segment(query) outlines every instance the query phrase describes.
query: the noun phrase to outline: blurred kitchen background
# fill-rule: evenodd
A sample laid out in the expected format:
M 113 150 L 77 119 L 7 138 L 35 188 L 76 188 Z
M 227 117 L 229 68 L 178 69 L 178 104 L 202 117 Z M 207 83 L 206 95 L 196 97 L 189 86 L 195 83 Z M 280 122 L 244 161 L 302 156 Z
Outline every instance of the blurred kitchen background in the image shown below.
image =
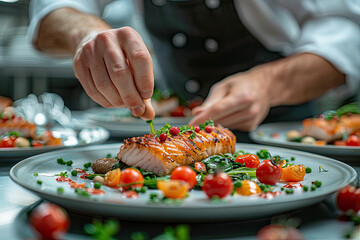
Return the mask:
M 84 110 L 98 105 L 88 97 L 75 77 L 72 67 L 72 59 L 54 59 L 36 51 L 30 44 L 31 41 L 26 37 L 27 27 L 29 23 L 29 9 L 30 0 L 0 0 L 0 96 L 6 96 L 15 100 L 25 97 L 31 93 L 39 95 L 46 91 L 59 94 L 64 100 L 66 106 L 73 110 Z M 121 0 L 122 4 L 115 8 L 110 6 L 104 12 L 103 18 L 109 22 L 113 27 L 122 27 L 118 24 L 131 26 L 141 32 L 142 36 L 149 46 L 151 45 L 147 36 L 140 17 L 134 13 L 134 8 L 130 0 Z M 154 64 L 156 79 L 159 85 L 164 86 L 163 82 L 155 59 Z M 112 14 L 123 10 L 124 14 Z M 123 18 L 118 20 L 119 15 Z M 117 21 L 117 24 L 112 24 Z
M 0 96 L 6 96 L 15 100 L 25 97 L 31 93 L 39 95 L 46 91 L 58 94 L 63 97 L 66 106 L 73 110 L 83 110 L 98 106 L 85 93 L 73 73 L 71 59 L 64 60 L 51 58 L 37 52 L 30 44 L 30 40 L 26 38 L 26 33 L 29 20 L 29 13 L 28 9 L 30 0 L 0 0 Z M 103 18 L 109 22 L 113 27 L 122 27 L 118 24 L 132 26 L 140 32 L 151 51 L 151 44 L 147 36 L 141 20 L 134 10 L 131 0 L 119 0 L 122 4 L 115 7 L 111 6 L 104 11 Z M 329 94 L 318 100 L 318 104 L 319 110 L 337 108 L 340 102 Z M 157 86 L 161 88 L 166 88 L 156 60 L 154 57 L 154 69 Z M 359 96 L 354 97 L 345 101 L 347 102 L 358 101 Z M 123 10 L 125 14 L 112 14 Z M 111 24 L 117 21 L 117 25 Z M 123 19 L 118 19 L 120 15 Z

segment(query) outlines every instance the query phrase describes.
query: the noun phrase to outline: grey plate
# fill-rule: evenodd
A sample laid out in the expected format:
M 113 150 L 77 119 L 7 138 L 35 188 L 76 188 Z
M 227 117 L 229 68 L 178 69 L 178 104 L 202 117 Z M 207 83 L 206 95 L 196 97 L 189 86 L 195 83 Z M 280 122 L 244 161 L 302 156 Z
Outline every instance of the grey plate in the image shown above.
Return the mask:
M 110 136 L 109 132 L 105 128 L 93 126 L 90 126 L 81 128 L 74 132 L 61 128 L 53 130 L 56 131 L 56 135 L 63 139 L 63 145 L 59 146 L 47 146 L 41 147 L 9 148 L 0 148 L 0 163 L 1 159 L 12 160 L 18 161 L 20 157 L 21 158 L 29 157 L 30 156 L 41 153 L 60 149 L 65 148 L 85 146 L 88 145 L 104 143 Z
M 331 145 L 327 145 L 321 146 L 288 141 L 286 135 L 288 131 L 293 130 L 297 130 L 301 131 L 303 128 L 301 122 L 279 122 L 277 123 L 269 123 L 260 125 L 257 129 L 249 134 L 252 140 L 257 143 L 276 146 L 285 147 L 300 150 L 311 152 L 343 160 L 357 160 L 360 156 L 360 147 L 340 146 Z M 278 133 L 279 137 L 275 138 L 271 137 L 273 133 Z
M 287 158 L 293 156 L 297 159 L 293 163 L 303 164 L 313 169 L 312 173 L 306 175 L 302 184 L 310 186 L 313 181 L 317 180 L 322 181 L 323 186 L 312 192 L 303 192 L 300 188 L 292 195 L 282 194 L 270 200 L 256 197 L 245 197 L 239 196 L 226 198 L 224 203 L 214 203 L 208 200 L 202 191 L 191 191 L 189 197 L 180 205 L 157 204 L 149 203 L 149 194 L 159 190 L 149 190 L 137 199 L 123 199 L 118 191 L 107 187 L 101 187 L 107 193 L 100 197 L 95 195 L 89 199 L 77 196 L 67 183 L 57 182 L 55 174 L 66 171 L 70 172 L 72 168 L 81 167 L 86 163 L 105 156 L 109 153 L 116 154 L 122 144 L 112 144 L 108 145 L 95 146 L 51 152 L 28 158 L 15 165 L 10 171 L 10 177 L 17 183 L 43 198 L 56 203 L 76 212 L 110 216 L 115 216 L 129 220 L 156 221 L 189 221 L 196 222 L 237 220 L 264 217 L 296 209 L 319 202 L 344 186 L 354 181 L 357 175 L 355 170 L 346 164 L 332 159 L 317 155 L 303 152 L 266 146 L 246 144 L 237 144 L 235 148 L 254 153 L 261 149 L 267 149 L 274 155 L 280 155 Z M 56 159 L 61 156 L 64 160 L 73 160 L 73 167 L 68 167 L 57 164 Z M 79 183 L 85 181 L 89 186 L 93 185 L 90 180 L 83 180 L 78 177 L 70 177 Z M 65 192 L 61 195 L 57 193 L 57 187 L 63 187 Z M 285 183 L 279 183 L 275 186 L 275 190 L 279 190 Z M 318 172 L 319 165 L 329 172 Z M 37 180 L 43 181 L 42 185 L 36 184 Z M 33 172 L 37 172 L 40 176 L 34 177 Z
M 103 108 L 93 108 L 86 111 L 85 112 L 82 117 L 86 120 L 91 124 L 99 125 L 107 129 L 113 137 L 125 137 L 140 136 L 150 132 L 150 128 L 148 124 L 143 120 L 139 118 L 132 117 L 128 109 L 121 109 L 111 108 L 107 109 Z M 154 120 L 154 126 L 155 130 L 159 129 L 166 123 L 179 127 L 187 124 L 192 119 L 189 117 L 156 117 Z

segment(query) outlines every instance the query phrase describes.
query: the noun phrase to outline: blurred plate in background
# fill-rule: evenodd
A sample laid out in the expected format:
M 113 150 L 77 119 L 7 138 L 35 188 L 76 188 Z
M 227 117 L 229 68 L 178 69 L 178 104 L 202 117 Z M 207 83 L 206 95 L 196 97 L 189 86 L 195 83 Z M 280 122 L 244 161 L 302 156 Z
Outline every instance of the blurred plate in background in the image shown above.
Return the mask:
M 360 154 L 360 147 L 348 146 L 322 145 L 318 145 L 306 144 L 299 142 L 294 142 L 287 140 L 287 132 L 291 130 L 295 130 L 302 131 L 303 127 L 301 122 L 278 122 L 276 123 L 268 123 L 260 125 L 256 130 L 252 131 L 249 135 L 251 139 L 256 143 L 289 148 L 315 153 L 346 161 L 358 161 Z
M 109 131 L 111 136 L 116 137 L 129 137 L 140 136 L 150 132 L 150 128 L 148 124 L 142 119 L 133 117 L 128 109 L 118 108 L 93 108 L 86 111 L 82 116 L 74 115 L 75 118 L 79 117 L 84 119 L 90 124 L 94 124 L 105 128 Z M 154 126 L 155 130 L 160 129 L 166 122 L 173 126 L 182 126 L 188 124 L 192 117 L 155 117 L 154 122 Z

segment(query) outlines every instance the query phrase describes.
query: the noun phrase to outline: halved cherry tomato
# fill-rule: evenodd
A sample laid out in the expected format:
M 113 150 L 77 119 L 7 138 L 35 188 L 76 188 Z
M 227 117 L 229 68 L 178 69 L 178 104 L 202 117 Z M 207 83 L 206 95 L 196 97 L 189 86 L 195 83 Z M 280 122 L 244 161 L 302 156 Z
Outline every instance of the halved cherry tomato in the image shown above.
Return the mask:
M 258 166 L 256 172 L 256 176 L 258 180 L 262 183 L 272 185 L 276 184 L 280 179 L 282 174 L 282 170 L 280 165 L 276 165 L 270 160 L 263 160 Z
M 340 210 L 345 213 L 350 210 L 351 210 L 356 214 L 360 209 L 360 189 L 358 189 L 354 186 L 350 185 L 348 185 L 339 190 L 338 195 L 337 193 L 337 198 L 336 202 L 339 209 Z
M 36 140 L 33 140 L 31 144 L 32 144 L 33 147 L 41 147 L 44 145 L 42 143 Z
M 205 172 L 206 174 L 207 170 L 205 164 L 201 162 L 195 162 L 194 167 L 195 165 L 195 170 L 199 172 Z
M 225 173 L 223 172 L 219 172 L 221 173 L 207 175 L 204 179 L 203 185 L 202 189 L 205 193 L 210 199 L 216 196 L 219 198 L 223 198 L 230 194 L 232 192 L 233 188 L 233 182 L 231 178 Z
M 346 145 L 345 141 L 339 140 L 336 141 L 335 140 L 333 144 L 337 146 L 346 146 Z
M 139 197 L 138 193 L 133 190 L 129 190 L 127 191 L 126 191 L 122 193 L 122 197 L 125 198 L 135 199 Z
M 105 174 L 105 175 L 104 179 L 107 186 L 112 187 L 116 187 L 120 184 L 121 170 L 119 168 L 115 168 L 117 169 L 112 170 Z
M 197 182 L 196 177 L 197 175 L 195 171 L 191 168 L 187 166 L 183 166 L 175 168 L 171 174 L 170 180 L 181 180 L 187 183 L 189 187 L 189 190 L 193 188 L 196 184 Z
M 5 136 L 5 137 L 1 139 L 0 144 L 0 148 L 10 148 L 14 147 L 14 143 L 16 139 L 16 137 L 12 136 L 11 137 L 7 136 Z
M 258 184 L 253 181 L 249 180 L 243 180 L 242 183 L 241 187 L 236 188 L 236 193 L 240 195 L 247 196 L 248 196 L 260 193 L 261 192 L 261 188 L 258 185 Z
M 281 180 L 283 180 L 287 182 L 298 182 L 303 180 L 306 172 L 306 169 L 304 165 L 300 164 L 301 165 L 295 165 L 289 166 L 285 168 L 282 168 L 282 171 Z
M 123 187 L 124 190 L 131 188 L 137 188 L 137 187 L 141 188 L 143 185 L 143 183 L 144 179 L 142 175 L 137 169 L 131 168 L 126 168 L 121 172 L 120 183 L 121 184 L 129 184 L 137 182 L 142 182 L 137 184 L 126 186 Z
M 256 156 L 258 155 L 250 154 L 243 154 L 245 155 L 240 155 L 233 161 L 240 163 L 242 165 L 246 164 L 245 165 L 245 167 L 252 168 L 257 168 L 260 162 L 258 157 Z
M 188 191 L 189 187 L 188 183 L 185 182 L 180 180 L 169 180 L 171 181 L 158 180 L 157 183 L 157 188 L 162 191 L 165 197 L 170 198 L 176 199 L 185 197 Z
M 54 204 L 48 203 L 43 203 L 37 207 L 31 212 L 29 221 L 31 226 L 41 235 L 42 239 L 62 239 L 64 234 L 68 231 L 70 223 L 69 217 L 63 209 L 58 206 Z
M 347 146 L 360 146 L 360 138 L 356 135 L 350 135 L 346 140 L 345 142 Z

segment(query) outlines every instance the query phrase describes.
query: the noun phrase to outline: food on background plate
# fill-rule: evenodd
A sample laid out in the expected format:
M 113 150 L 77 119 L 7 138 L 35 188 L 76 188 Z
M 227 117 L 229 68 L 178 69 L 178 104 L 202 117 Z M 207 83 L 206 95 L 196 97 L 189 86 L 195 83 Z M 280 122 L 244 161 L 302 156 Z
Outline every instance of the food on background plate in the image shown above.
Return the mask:
M 360 103 L 355 102 L 343 106 L 335 111 L 331 110 L 323 113 L 316 117 L 303 120 L 303 130 L 301 131 L 292 130 L 287 132 L 287 139 L 290 141 L 299 142 L 307 144 L 321 145 L 330 144 L 346 146 L 360 146 Z
M 27 147 L 32 147 L 53 146 L 62 145 L 62 140 L 59 138 L 55 138 L 50 130 L 42 131 L 40 134 L 37 130 L 36 124 L 31 123 L 16 114 L 12 106 L 6 106 L 0 113 L 0 148 L 9 148 L 20 147 L 18 148 Z

